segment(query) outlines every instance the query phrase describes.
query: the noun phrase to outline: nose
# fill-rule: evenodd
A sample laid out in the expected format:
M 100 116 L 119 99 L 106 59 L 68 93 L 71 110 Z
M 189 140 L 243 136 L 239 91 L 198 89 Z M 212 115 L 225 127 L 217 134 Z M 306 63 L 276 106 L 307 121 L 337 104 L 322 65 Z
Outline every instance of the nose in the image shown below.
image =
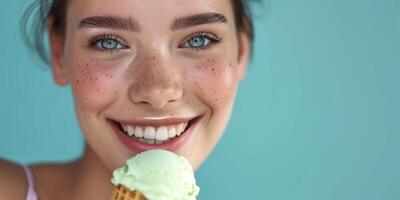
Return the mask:
M 133 103 L 138 104 L 147 105 L 159 109 L 167 106 L 167 105 L 180 100 L 183 95 L 183 89 L 181 81 L 181 77 L 178 66 L 171 65 L 169 56 L 158 53 L 152 52 L 151 55 L 144 55 L 140 57 L 130 65 L 132 66 L 134 79 L 129 90 L 129 98 Z

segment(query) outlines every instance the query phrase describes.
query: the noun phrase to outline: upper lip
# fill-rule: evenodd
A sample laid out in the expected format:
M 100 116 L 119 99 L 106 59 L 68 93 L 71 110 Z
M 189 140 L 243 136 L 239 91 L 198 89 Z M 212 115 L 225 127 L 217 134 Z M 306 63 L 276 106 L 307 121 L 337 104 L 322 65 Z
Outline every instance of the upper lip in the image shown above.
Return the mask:
M 125 120 L 114 120 L 117 122 L 124 125 L 137 126 L 153 126 L 155 127 L 172 125 L 182 123 L 188 122 L 197 117 L 175 117 L 173 118 L 169 117 L 167 118 L 140 118 Z

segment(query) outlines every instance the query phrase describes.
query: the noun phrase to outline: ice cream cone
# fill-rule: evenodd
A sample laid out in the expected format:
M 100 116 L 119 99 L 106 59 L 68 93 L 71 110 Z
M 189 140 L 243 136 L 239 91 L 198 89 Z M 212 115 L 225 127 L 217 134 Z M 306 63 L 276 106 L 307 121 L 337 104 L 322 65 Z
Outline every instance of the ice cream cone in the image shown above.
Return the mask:
M 184 157 L 165 150 L 148 150 L 135 155 L 127 160 L 125 165 L 114 170 L 111 181 L 113 184 L 113 189 L 112 200 L 143 200 L 150 199 L 195 200 L 198 194 L 200 189 L 196 184 L 193 169 L 189 161 Z
M 139 192 L 135 191 L 133 191 L 122 185 L 116 185 L 118 186 L 114 186 L 111 200 L 147 200 L 145 196 Z

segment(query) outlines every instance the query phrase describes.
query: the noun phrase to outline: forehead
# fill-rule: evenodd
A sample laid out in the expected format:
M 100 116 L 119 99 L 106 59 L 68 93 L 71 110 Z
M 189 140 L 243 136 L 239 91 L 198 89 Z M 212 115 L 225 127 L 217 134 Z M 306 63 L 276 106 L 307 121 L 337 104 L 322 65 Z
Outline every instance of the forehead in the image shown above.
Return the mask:
M 170 23 L 174 18 L 183 16 L 208 12 L 220 13 L 226 16 L 231 22 L 233 19 L 233 14 L 231 0 L 116 0 L 71 0 L 68 11 L 68 21 L 69 21 L 77 25 L 81 19 L 91 16 L 104 15 L 108 15 L 129 17 L 133 17 L 141 24 L 153 23 L 162 24 Z

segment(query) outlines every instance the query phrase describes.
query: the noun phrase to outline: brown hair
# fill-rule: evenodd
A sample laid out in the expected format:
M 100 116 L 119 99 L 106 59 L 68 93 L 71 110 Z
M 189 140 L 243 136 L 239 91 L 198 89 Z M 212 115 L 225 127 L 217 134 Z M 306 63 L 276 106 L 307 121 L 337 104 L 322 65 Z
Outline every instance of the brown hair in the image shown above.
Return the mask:
M 45 41 L 46 41 L 45 33 L 46 33 L 48 26 L 48 18 L 53 17 L 52 27 L 56 34 L 63 36 L 65 31 L 67 7 L 68 5 L 68 0 L 37 0 L 29 6 L 21 18 L 21 32 L 24 42 L 32 49 L 34 49 L 40 58 L 47 63 L 49 63 L 48 55 L 46 50 L 48 46 Z M 239 34 L 245 32 L 252 43 L 254 36 L 254 30 L 250 8 L 250 2 L 261 1 L 259 0 L 231 0 L 235 19 L 235 24 Z

